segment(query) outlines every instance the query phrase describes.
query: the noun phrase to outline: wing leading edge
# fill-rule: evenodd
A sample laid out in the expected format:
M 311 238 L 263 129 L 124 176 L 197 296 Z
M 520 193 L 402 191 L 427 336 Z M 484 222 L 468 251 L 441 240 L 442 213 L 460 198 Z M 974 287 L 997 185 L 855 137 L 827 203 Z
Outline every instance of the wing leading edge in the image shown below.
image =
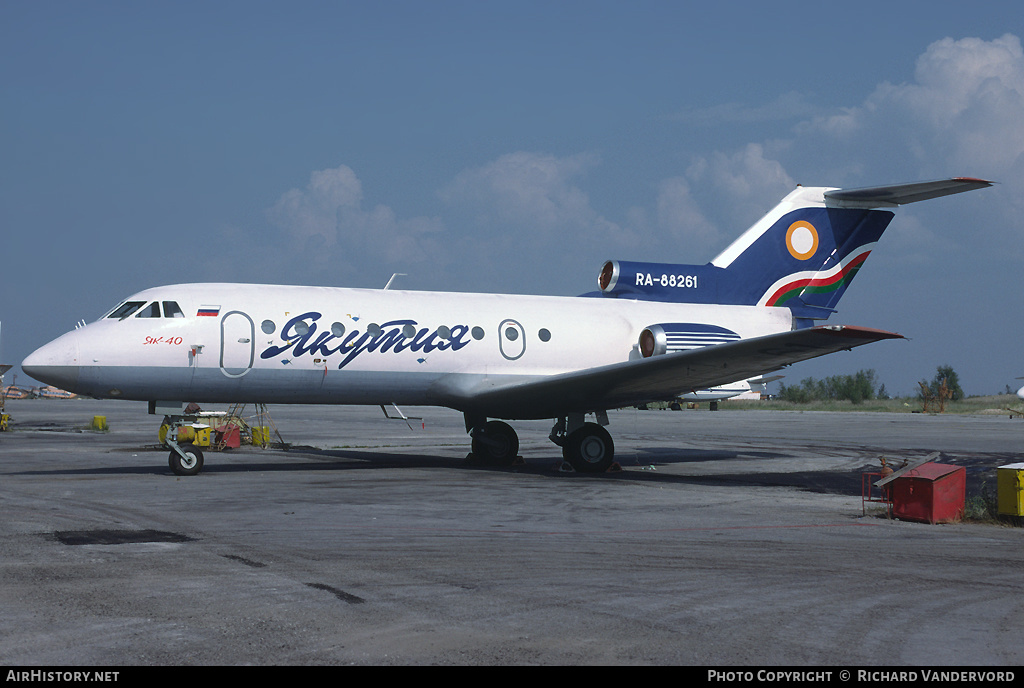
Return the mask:
M 698 349 L 539 378 L 533 376 L 515 379 L 482 377 L 470 380 L 454 376 L 440 380 L 434 390 L 441 403 L 463 411 L 483 414 L 489 417 L 511 419 L 536 419 L 560 417 L 572 412 L 586 412 L 623 407 L 658 400 L 670 399 L 680 394 L 747 379 L 777 370 L 790 364 L 881 340 L 903 338 L 898 334 L 882 330 L 844 326 L 821 326 L 781 333 Z

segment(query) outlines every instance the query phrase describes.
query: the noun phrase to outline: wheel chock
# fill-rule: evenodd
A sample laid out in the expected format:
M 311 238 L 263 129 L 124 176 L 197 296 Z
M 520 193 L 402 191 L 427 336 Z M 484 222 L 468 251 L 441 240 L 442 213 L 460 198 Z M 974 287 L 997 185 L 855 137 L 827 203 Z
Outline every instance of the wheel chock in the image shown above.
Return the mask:
M 464 463 L 485 466 L 490 466 L 485 460 L 479 459 L 471 452 L 469 452 L 464 459 Z M 525 461 L 521 455 L 517 455 L 513 461 L 508 464 L 508 466 L 493 466 L 496 467 L 508 467 L 525 465 Z
M 558 472 L 567 473 L 574 473 L 578 471 L 567 461 L 563 461 L 558 468 Z M 622 465 L 614 461 L 604 473 L 622 472 L 623 470 Z

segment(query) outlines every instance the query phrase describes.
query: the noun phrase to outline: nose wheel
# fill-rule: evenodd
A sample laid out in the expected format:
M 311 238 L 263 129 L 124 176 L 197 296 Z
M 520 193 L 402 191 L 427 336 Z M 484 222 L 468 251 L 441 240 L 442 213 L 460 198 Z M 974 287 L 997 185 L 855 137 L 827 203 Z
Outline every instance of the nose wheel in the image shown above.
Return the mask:
M 168 458 L 169 467 L 176 475 L 183 476 L 192 476 L 197 474 L 202 470 L 203 464 L 203 455 L 200 449 L 191 444 L 182 444 L 173 446 Z

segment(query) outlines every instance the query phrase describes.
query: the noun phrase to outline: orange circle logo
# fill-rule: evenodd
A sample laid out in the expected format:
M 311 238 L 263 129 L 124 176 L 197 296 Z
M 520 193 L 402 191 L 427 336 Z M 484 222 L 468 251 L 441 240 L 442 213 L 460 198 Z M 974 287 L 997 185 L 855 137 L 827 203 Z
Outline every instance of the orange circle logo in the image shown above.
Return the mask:
M 806 260 L 813 256 L 817 249 L 819 241 L 817 232 L 814 226 L 808 222 L 802 220 L 792 223 L 787 231 L 786 238 L 787 247 L 792 256 L 799 260 Z

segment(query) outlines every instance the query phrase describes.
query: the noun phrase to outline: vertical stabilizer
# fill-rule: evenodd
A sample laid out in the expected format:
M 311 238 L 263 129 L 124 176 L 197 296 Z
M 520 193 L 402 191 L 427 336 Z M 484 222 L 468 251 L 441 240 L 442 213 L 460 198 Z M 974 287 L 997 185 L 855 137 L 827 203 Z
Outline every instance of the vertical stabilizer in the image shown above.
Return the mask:
M 720 287 L 732 303 L 789 307 L 799 318 L 827 318 L 866 259 L 893 217 L 892 211 L 860 208 L 834 208 L 826 206 L 825 195 L 834 189 L 801 187 L 789 195 L 773 210 L 711 262 L 727 272 L 726 283 Z
M 825 319 L 831 313 L 893 218 L 892 207 L 990 186 L 991 182 L 970 178 L 953 179 L 857 189 L 799 187 L 711 262 L 729 273 L 731 302 L 787 307 L 800 319 Z
M 687 303 L 789 307 L 801 327 L 829 317 L 895 215 L 891 209 L 904 204 L 991 186 L 991 182 L 970 178 L 955 178 L 937 181 L 855 189 L 823 187 L 798 187 L 707 265 L 690 265 L 612 261 L 605 263 L 597 280 L 601 296 Z

